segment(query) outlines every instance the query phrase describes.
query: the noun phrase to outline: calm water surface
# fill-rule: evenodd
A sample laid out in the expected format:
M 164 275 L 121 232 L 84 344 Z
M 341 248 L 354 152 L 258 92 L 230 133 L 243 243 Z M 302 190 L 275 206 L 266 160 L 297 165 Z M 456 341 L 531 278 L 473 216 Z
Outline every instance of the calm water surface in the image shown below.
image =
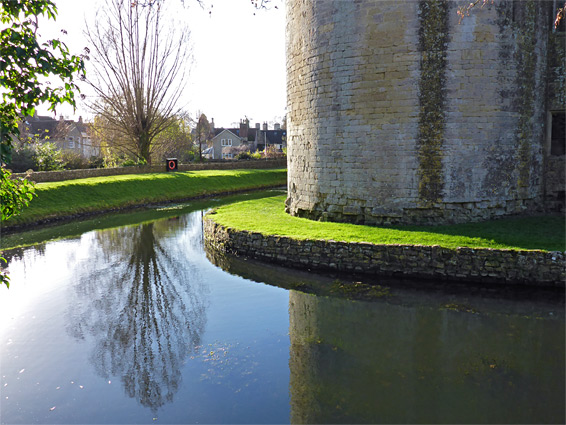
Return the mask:
M 362 281 L 352 276 L 325 276 L 267 265 L 243 259 L 219 257 L 203 248 L 202 213 L 216 202 L 171 207 L 97 219 L 3 238 L 3 245 L 23 244 L 28 246 L 6 251 L 12 287 L 0 289 L 0 419 L 3 424 L 36 423 L 509 423 L 565 423 L 565 362 L 564 293 L 557 291 L 487 291 L 480 288 L 443 287 L 417 282 L 364 280 L 361 284 L 380 284 L 373 299 L 348 299 L 342 285 Z M 52 241 L 53 235 L 65 236 Z

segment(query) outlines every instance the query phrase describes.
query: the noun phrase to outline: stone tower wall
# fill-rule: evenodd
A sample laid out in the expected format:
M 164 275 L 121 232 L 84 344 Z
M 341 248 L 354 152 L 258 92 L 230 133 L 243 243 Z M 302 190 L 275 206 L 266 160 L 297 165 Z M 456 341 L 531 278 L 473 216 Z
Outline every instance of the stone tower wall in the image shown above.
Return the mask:
M 287 209 L 291 214 L 313 218 L 374 224 L 463 222 L 522 212 L 540 206 L 543 193 L 542 169 L 545 127 L 546 56 L 549 24 L 547 4 L 534 1 L 523 2 L 501 1 L 477 10 L 460 24 L 456 12 L 457 2 L 439 0 L 415 2 L 370 1 L 287 0 L 288 156 L 288 190 Z

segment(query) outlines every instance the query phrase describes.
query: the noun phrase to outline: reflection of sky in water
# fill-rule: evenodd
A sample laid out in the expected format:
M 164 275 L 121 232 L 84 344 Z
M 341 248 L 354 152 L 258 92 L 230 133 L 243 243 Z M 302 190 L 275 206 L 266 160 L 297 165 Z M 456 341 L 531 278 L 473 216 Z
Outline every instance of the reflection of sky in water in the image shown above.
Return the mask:
M 521 418 L 528 422 L 564 421 L 564 298 L 536 294 L 528 300 L 502 299 L 497 294 L 466 291 L 424 291 L 417 287 L 396 286 L 378 278 L 380 285 L 392 285 L 383 298 L 369 302 L 306 294 L 256 282 L 266 282 L 290 288 L 316 288 L 329 296 L 336 279 L 235 258 L 213 259 L 232 275 L 209 262 L 203 251 L 201 211 L 186 215 L 124 227 L 85 232 L 82 236 L 7 252 L 12 283 L 10 289 L 0 288 L 1 423 L 201 423 L 370 422 L 443 422 L 489 422 Z
M 14 423 L 45 422 L 97 423 L 102 422 L 153 422 L 154 416 L 164 422 L 226 422 L 237 416 L 244 421 L 288 421 L 288 295 L 284 290 L 264 285 L 257 287 L 223 272 L 208 262 L 202 250 L 201 212 L 186 216 L 134 226 L 86 233 L 79 238 L 44 244 L 39 252 L 33 248 L 20 250 L 21 258 L 13 257 L 9 269 L 12 281 L 11 289 L 0 288 L 0 307 L 2 352 L 2 422 Z

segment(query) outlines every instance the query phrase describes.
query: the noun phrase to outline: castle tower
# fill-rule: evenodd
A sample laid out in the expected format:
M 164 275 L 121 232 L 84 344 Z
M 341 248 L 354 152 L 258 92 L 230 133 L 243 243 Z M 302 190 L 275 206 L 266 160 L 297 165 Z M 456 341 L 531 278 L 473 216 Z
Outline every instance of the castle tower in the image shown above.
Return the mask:
M 320 219 L 375 224 L 432 224 L 472 221 L 533 210 L 540 206 L 544 195 L 544 164 L 546 129 L 547 52 L 553 2 L 501 0 L 476 9 L 460 23 L 457 11 L 458 2 L 437 0 L 414 2 L 372 1 L 287 0 L 288 182 L 287 211 L 294 215 Z

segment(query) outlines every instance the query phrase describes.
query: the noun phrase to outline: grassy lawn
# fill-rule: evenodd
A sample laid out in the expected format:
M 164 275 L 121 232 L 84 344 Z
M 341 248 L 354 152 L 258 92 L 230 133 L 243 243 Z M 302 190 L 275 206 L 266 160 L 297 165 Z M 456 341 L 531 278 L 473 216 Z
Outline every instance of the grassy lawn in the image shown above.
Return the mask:
M 459 225 L 431 226 L 413 226 L 379 227 L 315 221 L 291 216 L 284 212 L 284 195 L 255 200 L 246 201 L 219 207 L 212 217 L 216 222 L 224 226 L 240 230 L 247 230 L 267 234 L 291 237 L 298 239 L 316 239 L 355 242 L 367 242 L 380 244 L 437 245 L 449 248 L 463 247 L 523 250 L 566 251 L 564 218 L 547 216 L 543 217 L 510 218 L 479 223 L 471 223 Z
M 248 169 L 244 170 L 209 170 L 189 172 L 163 173 L 111 176 L 36 184 L 36 191 L 38 195 L 21 214 L 8 220 L 5 225 L 33 223 L 40 220 L 91 212 L 104 211 L 130 206 L 179 200 L 217 194 L 286 184 L 286 169 Z

